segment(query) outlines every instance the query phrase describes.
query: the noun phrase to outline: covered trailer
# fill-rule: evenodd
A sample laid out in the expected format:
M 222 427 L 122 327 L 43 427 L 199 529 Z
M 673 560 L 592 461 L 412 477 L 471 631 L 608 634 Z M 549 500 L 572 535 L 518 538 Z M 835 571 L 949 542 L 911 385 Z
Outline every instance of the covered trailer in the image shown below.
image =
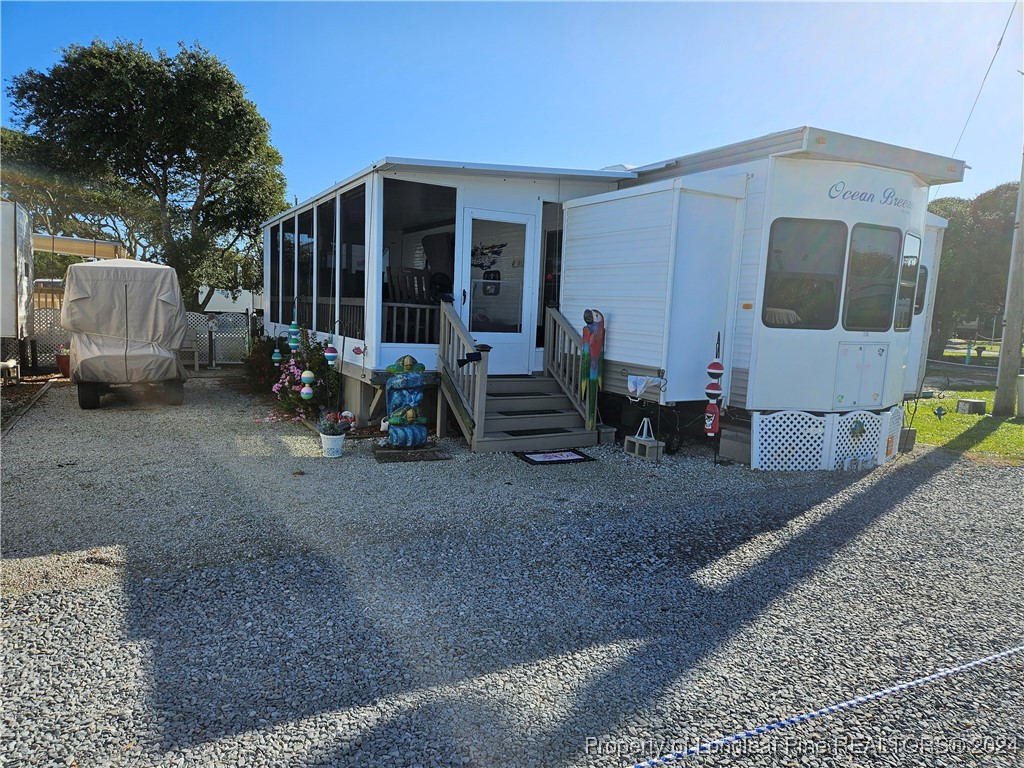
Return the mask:
M 176 353 L 183 343 L 187 329 L 186 313 L 175 269 L 166 266 L 127 259 L 115 259 L 70 265 L 67 273 L 61 323 L 71 336 L 70 379 L 78 385 L 79 405 L 85 409 L 98 407 L 102 393 L 113 385 L 161 383 L 171 404 L 181 405 L 186 372 Z
M 912 345 L 922 343 L 909 332 L 929 314 L 913 311 L 927 229 L 928 187 L 963 180 L 964 162 L 810 127 L 805 127 L 632 170 L 638 177 L 613 194 L 565 203 L 562 312 L 571 318 L 585 305 L 602 310 L 606 320 L 605 387 L 625 391 L 629 373 L 663 376 L 663 382 L 646 396 L 664 406 L 697 408 L 704 399 L 707 366 L 721 337 L 723 403 L 729 416 L 723 431 L 741 435 L 735 457 L 765 469 L 820 469 L 877 464 L 895 456 Z

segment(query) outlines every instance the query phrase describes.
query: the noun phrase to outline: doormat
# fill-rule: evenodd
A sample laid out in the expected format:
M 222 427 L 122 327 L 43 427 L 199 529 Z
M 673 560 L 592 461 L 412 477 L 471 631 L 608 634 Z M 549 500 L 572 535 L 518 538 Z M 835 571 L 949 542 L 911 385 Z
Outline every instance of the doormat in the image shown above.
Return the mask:
M 428 445 L 421 448 L 397 448 L 379 444 L 372 447 L 373 454 L 378 463 L 397 463 L 402 462 L 447 460 L 452 458 L 435 446 Z
M 529 464 L 536 465 L 566 464 L 571 463 L 595 461 L 595 459 L 578 451 L 572 450 L 559 450 L 561 451 L 538 452 L 539 451 L 525 452 L 514 452 L 515 455 Z

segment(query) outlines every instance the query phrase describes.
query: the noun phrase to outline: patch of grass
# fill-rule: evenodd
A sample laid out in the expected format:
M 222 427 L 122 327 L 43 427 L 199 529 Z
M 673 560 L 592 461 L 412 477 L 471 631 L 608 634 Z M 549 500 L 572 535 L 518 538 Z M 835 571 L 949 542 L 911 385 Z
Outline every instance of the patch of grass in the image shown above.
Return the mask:
M 917 431 L 917 441 L 924 444 L 933 445 L 977 458 L 1003 461 L 1007 463 L 1024 465 L 1024 418 L 996 417 L 990 416 L 995 395 L 993 389 L 978 388 L 937 393 L 942 397 L 920 400 L 912 425 Z M 957 400 L 962 398 L 971 399 L 984 399 L 986 403 L 986 415 L 969 415 L 956 413 Z M 935 412 L 941 405 L 946 412 L 940 421 Z

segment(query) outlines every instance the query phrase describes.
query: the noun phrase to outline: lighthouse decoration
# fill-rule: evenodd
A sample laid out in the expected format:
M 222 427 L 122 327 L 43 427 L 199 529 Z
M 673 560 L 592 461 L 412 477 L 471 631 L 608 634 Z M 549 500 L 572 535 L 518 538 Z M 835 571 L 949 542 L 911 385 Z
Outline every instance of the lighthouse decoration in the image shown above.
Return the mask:
M 724 367 L 720 359 L 720 334 L 716 343 L 716 358 L 707 366 L 707 372 L 711 381 L 706 385 L 705 392 L 709 402 L 705 410 L 705 434 L 709 437 L 715 437 L 720 431 L 720 412 L 719 405 L 722 395 L 722 387 L 720 381 L 724 374 Z

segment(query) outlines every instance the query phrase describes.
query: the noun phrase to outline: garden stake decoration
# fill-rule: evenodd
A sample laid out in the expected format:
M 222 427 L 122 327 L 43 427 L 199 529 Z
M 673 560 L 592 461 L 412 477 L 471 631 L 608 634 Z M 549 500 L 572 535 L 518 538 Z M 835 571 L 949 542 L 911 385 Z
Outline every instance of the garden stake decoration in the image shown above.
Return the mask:
M 601 383 L 601 371 L 603 363 L 604 327 L 603 313 L 595 309 L 587 309 L 584 313 L 584 326 L 582 336 L 583 342 L 581 360 L 580 395 L 586 407 L 586 430 L 596 429 L 597 409 L 597 396 Z
M 720 333 L 716 340 L 716 348 L 715 359 L 707 366 L 707 372 L 711 381 L 706 385 L 705 392 L 709 402 L 705 410 L 705 433 L 707 437 L 714 438 L 720 431 L 720 402 L 722 395 L 722 389 L 720 381 L 724 374 L 724 367 L 720 359 Z

